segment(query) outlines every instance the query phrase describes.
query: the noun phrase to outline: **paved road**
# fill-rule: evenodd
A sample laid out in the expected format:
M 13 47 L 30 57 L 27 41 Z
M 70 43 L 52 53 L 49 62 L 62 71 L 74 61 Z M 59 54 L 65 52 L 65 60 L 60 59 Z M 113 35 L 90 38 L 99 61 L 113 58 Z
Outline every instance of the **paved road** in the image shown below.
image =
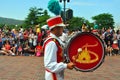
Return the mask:
M 0 80 L 44 80 L 44 70 L 43 61 L 43 57 L 26 56 L 14 56 L 16 57 L 8 56 L 0 56 Z M 81 72 L 73 70 L 70 70 L 66 69 L 65 72 L 65 80 L 120 80 L 120 56 L 107 56 L 105 59 L 105 61 L 98 69 L 93 72 Z

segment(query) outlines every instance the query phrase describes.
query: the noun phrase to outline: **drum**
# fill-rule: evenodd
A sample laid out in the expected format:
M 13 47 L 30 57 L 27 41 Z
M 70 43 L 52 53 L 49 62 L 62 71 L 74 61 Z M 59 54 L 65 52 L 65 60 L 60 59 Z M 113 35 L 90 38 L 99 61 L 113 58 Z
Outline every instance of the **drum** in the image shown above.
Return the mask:
M 85 72 L 89 72 L 94 70 L 96 69 L 103 63 L 105 55 L 105 49 L 103 41 L 96 35 L 92 33 L 86 32 L 82 32 L 84 33 L 79 33 L 72 37 L 67 45 L 66 50 L 66 51 L 69 61 L 73 62 L 75 65 L 75 69 L 81 71 Z

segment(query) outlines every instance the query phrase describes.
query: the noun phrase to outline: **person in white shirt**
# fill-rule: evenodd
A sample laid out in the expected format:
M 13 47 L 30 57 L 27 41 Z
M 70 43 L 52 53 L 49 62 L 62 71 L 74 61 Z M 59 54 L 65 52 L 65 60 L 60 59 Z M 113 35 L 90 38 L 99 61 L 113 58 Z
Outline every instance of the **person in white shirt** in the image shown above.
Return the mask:
M 51 18 L 47 20 L 48 25 L 50 29 L 50 33 L 49 37 L 45 40 L 43 47 L 44 53 L 44 58 L 45 74 L 45 80 L 64 80 L 64 69 L 68 68 L 69 69 L 73 69 L 74 65 L 75 64 L 71 62 L 69 63 L 64 63 L 63 60 L 62 50 L 60 42 L 59 36 L 61 36 L 63 31 L 63 26 L 65 26 L 62 21 L 62 18 L 60 16 L 56 16 L 56 17 Z

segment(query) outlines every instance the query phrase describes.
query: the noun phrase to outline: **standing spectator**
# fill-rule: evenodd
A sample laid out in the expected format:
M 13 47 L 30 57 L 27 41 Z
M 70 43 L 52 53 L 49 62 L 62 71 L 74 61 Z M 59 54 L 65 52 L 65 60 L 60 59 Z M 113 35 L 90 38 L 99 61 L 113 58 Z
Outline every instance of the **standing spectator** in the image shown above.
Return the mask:
M 42 37 L 41 44 L 42 46 L 47 36 L 47 30 L 45 29 L 41 29 Z
M 120 51 L 120 30 L 117 30 L 117 37 L 119 49 Z
M 110 33 L 114 32 L 113 31 L 112 27 L 109 27 Z
M 23 29 L 21 25 L 20 28 L 20 32 L 23 32 Z
M 37 43 L 41 43 L 42 39 L 42 33 L 40 32 L 36 34 L 38 35 L 37 39 Z
M 88 31 L 87 26 L 85 23 L 83 23 L 82 28 L 82 32 L 87 32 Z
M 118 47 L 118 41 L 116 32 L 113 30 L 113 37 L 112 41 L 113 39 L 113 44 L 112 45 L 114 54 L 116 54 L 117 56 L 119 48 Z
M 66 42 L 67 38 L 68 35 L 64 32 L 63 31 L 62 36 L 58 37 L 63 41 L 64 44 Z
M 31 29 L 28 35 L 29 46 L 32 47 L 33 47 L 33 39 L 34 35 L 32 30 Z
M 28 30 L 25 30 L 23 34 L 23 38 L 25 42 L 28 40 L 28 34 L 29 34 Z
M 105 34 L 105 39 L 104 39 L 106 44 L 108 45 L 108 42 L 109 40 L 112 46 L 112 41 L 113 35 L 110 33 L 110 29 L 108 29 Z
M 35 48 L 37 44 L 37 37 L 38 39 L 36 32 L 34 32 L 33 41 L 33 47 Z
M 0 33 L 0 51 L 2 47 L 2 35 Z
M 17 30 L 13 29 L 12 28 L 11 35 L 15 38 L 16 38 L 15 31 Z
M 15 36 L 15 40 L 17 40 L 19 37 L 19 31 L 17 30 L 14 31 Z
M 117 34 L 114 29 L 112 32 L 113 39 L 112 37 L 113 42 L 115 40 L 117 40 Z
M 24 41 L 23 36 L 23 32 L 21 31 L 19 31 L 18 38 L 22 44 Z
M 105 28 L 103 27 L 101 31 L 102 31 L 103 34 L 105 32 Z
M 2 33 L 1 37 L 2 35 L 2 44 L 5 44 L 6 38 L 4 33 Z
M 36 30 L 36 33 L 40 33 L 41 31 L 39 25 L 37 25 L 35 26 Z
M 11 47 L 12 46 L 14 39 L 11 33 L 9 36 L 9 39 L 8 39 L 10 43 Z

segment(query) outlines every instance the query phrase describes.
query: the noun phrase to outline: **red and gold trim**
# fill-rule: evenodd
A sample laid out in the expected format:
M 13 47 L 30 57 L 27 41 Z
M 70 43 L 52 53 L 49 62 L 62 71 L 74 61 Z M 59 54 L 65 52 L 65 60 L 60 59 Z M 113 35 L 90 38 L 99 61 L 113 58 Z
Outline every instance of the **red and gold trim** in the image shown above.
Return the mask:
M 46 71 L 51 73 L 52 74 L 52 78 L 53 80 L 57 80 L 57 78 L 56 74 L 51 72 L 50 70 L 46 69 Z

